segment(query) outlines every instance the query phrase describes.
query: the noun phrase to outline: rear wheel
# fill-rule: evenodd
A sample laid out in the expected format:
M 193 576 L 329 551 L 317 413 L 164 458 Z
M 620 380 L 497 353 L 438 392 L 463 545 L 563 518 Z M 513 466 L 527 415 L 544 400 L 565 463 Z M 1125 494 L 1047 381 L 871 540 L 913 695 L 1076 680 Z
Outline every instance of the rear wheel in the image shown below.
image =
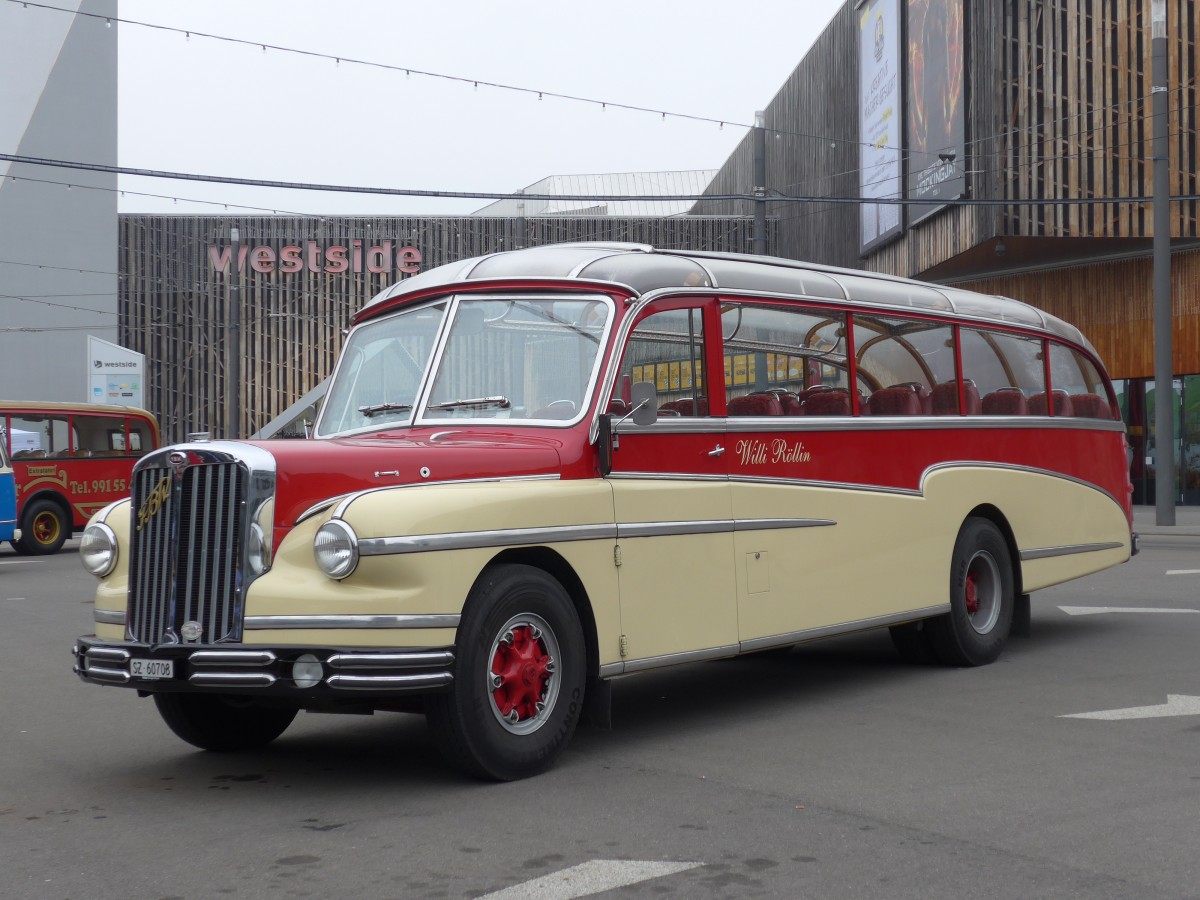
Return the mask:
M 167 726 L 182 740 L 204 750 L 223 752 L 251 750 L 267 745 L 283 733 L 295 717 L 299 710 L 263 706 L 247 699 L 221 695 L 177 693 L 155 693 L 154 698 L 157 709 Z
M 58 553 L 70 532 L 70 523 L 62 507 L 50 500 L 40 498 L 27 506 L 21 518 L 22 538 L 18 541 L 12 543 L 19 553 L 26 555 L 45 555 Z
M 448 759 L 472 775 L 497 780 L 513 780 L 534 775 L 550 767 L 567 745 L 581 714 L 585 677 L 585 644 L 575 607 L 559 582 L 540 569 L 522 565 L 501 565 L 485 573 L 468 598 L 458 632 L 454 680 L 449 691 L 430 697 L 426 712 L 432 729 Z
M 950 613 L 925 623 L 930 646 L 938 658 L 947 665 L 977 666 L 993 662 L 1003 649 L 1011 628 L 1014 605 L 1014 576 L 1008 545 L 999 530 L 990 520 L 970 517 L 964 524 L 955 543 L 950 575 Z

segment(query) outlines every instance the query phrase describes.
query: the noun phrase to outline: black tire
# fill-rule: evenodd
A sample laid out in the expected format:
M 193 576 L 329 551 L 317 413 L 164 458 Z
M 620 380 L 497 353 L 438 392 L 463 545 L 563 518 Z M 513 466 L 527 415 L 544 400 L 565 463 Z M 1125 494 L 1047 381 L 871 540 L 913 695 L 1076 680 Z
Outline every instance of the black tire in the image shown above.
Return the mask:
M 955 544 L 951 565 L 949 591 L 951 608 L 948 614 L 927 621 L 925 626 L 931 648 L 942 663 L 955 666 L 979 666 L 993 662 L 1003 650 L 1011 629 L 1014 605 L 1014 579 L 1012 563 L 1007 543 L 998 528 L 987 519 L 969 517 L 961 528 Z
M 925 620 L 889 627 L 889 633 L 894 647 L 905 662 L 916 665 L 930 665 L 939 661 L 931 646 Z
M 539 568 L 513 564 L 497 566 L 485 571 L 467 598 L 456 641 L 455 679 L 448 691 L 429 697 L 426 718 L 447 759 L 470 775 L 498 781 L 516 780 L 538 774 L 551 766 L 566 747 L 579 720 L 583 704 L 586 669 L 585 644 L 579 618 L 571 600 L 559 582 Z
M 298 709 L 261 706 L 244 698 L 219 695 L 180 693 L 155 693 L 154 698 L 157 709 L 167 726 L 182 740 L 201 749 L 218 752 L 230 752 L 250 750 L 265 746 L 281 735 L 296 716 Z
M 14 548 L 23 555 L 50 555 L 58 552 L 71 532 L 71 523 L 60 505 L 48 499 L 39 499 L 29 504 L 23 512 L 21 519 L 21 540 L 13 543 Z

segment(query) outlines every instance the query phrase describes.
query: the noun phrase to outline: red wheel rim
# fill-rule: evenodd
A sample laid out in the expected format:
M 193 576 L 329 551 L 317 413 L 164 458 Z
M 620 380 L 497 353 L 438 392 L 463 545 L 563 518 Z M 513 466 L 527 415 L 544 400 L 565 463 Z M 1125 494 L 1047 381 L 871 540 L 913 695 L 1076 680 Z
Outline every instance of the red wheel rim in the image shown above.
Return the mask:
M 51 544 L 58 539 L 60 529 L 58 520 L 51 512 L 43 512 L 36 515 L 31 526 L 34 540 L 41 544 Z
M 548 624 L 538 616 L 527 614 L 512 618 L 500 631 L 491 648 L 487 678 L 493 712 L 498 721 L 510 732 L 521 734 L 532 732 L 542 725 L 552 710 L 558 693 L 557 663 L 558 643 Z

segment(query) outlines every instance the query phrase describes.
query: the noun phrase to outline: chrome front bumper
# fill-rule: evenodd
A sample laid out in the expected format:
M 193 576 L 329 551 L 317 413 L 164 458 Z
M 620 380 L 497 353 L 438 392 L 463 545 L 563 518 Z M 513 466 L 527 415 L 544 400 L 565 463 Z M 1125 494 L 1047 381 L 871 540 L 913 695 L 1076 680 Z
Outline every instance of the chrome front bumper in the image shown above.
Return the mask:
M 218 644 L 172 644 L 150 645 L 145 643 L 104 641 L 88 636 L 78 639 L 73 649 L 74 671 L 84 682 L 133 688 L 143 692 L 233 692 L 298 700 L 316 697 L 347 696 L 350 691 L 360 697 L 374 694 L 389 697 L 404 693 L 427 693 L 447 687 L 453 680 L 454 648 L 386 649 L 381 650 L 305 647 L 273 647 Z M 131 660 L 171 660 L 174 671 L 172 677 L 141 678 L 131 674 Z M 320 678 L 300 686 L 293 677 L 293 669 L 300 657 L 310 673 L 314 660 L 320 663 Z

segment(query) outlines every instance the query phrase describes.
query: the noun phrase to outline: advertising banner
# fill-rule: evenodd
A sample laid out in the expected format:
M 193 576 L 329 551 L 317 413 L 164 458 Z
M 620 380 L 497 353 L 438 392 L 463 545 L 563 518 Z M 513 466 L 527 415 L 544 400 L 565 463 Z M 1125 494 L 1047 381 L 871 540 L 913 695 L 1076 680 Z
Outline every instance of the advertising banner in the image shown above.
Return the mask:
M 902 140 L 901 37 L 900 0 L 870 0 L 859 7 L 859 86 L 860 196 L 865 199 L 898 198 L 902 196 L 901 144 Z M 860 253 L 863 254 L 900 233 L 902 228 L 901 206 L 897 204 L 881 204 L 861 203 L 860 207 Z
M 145 369 L 145 359 L 144 355 L 89 335 L 88 340 L 88 402 L 143 408 L 143 385 Z
M 939 210 L 938 202 L 962 197 L 965 191 L 966 151 L 965 143 L 964 46 L 964 0 L 907 0 L 907 41 L 908 45 L 906 111 L 907 196 L 911 200 L 932 201 L 931 205 L 908 206 L 909 225 Z

